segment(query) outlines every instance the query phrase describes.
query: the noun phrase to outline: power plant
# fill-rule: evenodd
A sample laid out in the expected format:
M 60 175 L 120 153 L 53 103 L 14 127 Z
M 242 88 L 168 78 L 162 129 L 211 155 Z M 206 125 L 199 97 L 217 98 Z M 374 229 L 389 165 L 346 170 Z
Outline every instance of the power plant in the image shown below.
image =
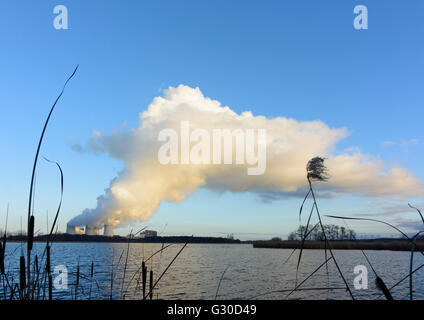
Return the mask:
M 100 233 L 99 228 L 91 226 L 86 226 L 85 230 L 85 234 L 88 235 L 99 235 Z
M 95 226 L 76 226 L 68 224 L 67 223 L 66 233 L 74 235 L 78 234 L 93 235 L 100 235 L 100 228 L 99 228 Z M 113 226 L 105 224 L 103 230 L 103 234 L 104 236 L 113 237 L 114 235 L 114 230 Z M 84 229 L 85 231 L 82 230 Z
M 76 227 L 68 224 L 67 225 L 66 233 L 69 234 L 77 234 L 76 231 Z
M 105 223 L 104 227 L 104 231 L 103 232 L 104 236 L 113 237 L 114 235 L 114 230 L 112 226 L 110 225 L 106 225 Z
M 68 224 L 67 227 L 66 233 L 69 234 L 75 235 L 78 234 L 84 234 L 84 230 L 77 226 L 73 226 Z

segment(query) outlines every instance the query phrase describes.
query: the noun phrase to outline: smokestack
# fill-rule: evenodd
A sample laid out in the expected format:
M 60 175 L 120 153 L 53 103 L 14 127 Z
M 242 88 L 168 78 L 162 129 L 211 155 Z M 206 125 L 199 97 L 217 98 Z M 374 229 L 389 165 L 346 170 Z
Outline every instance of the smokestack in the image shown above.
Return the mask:
M 77 227 L 69 224 L 67 224 L 67 226 L 66 233 L 69 234 L 77 234 L 76 228 Z
M 112 226 L 110 225 L 105 224 L 104 227 L 104 236 L 113 237 L 114 235 L 114 230 Z
M 87 224 L 85 231 L 86 229 L 85 234 L 88 235 L 99 235 L 99 228 L 91 226 L 88 226 Z

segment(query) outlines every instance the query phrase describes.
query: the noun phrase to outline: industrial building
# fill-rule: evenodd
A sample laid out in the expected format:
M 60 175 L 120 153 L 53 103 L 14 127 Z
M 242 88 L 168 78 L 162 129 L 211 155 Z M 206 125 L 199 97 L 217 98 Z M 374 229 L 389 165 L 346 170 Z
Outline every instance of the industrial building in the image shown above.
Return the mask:
M 157 237 L 157 231 L 151 230 L 146 230 L 142 232 L 141 232 L 139 237 L 142 238 L 146 238 Z
M 66 233 L 74 235 L 77 234 L 96 235 L 100 235 L 100 228 L 95 226 L 88 226 L 90 225 L 84 226 L 76 226 L 68 224 L 67 225 Z M 113 237 L 114 235 L 114 230 L 113 226 L 105 224 L 103 228 L 103 234 L 104 236 Z
M 88 235 L 99 235 L 100 233 L 100 229 L 96 227 L 90 226 L 86 226 L 85 230 L 85 234 Z
M 104 236 L 113 237 L 114 235 L 114 228 L 110 225 L 104 225 L 104 229 L 103 234 Z

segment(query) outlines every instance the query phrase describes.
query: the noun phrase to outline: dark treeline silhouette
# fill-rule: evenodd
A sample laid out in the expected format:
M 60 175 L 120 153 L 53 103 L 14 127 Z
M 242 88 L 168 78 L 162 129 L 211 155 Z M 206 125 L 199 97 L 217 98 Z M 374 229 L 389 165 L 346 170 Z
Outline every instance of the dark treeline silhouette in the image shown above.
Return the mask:
M 154 237 L 141 238 L 137 237 L 130 239 L 132 243 L 211 243 L 218 244 L 222 243 L 229 244 L 233 243 L 238 244 L 242 242 L 240 240 L 220 237 L 208 237 L 186 236 L 158 236 Z M 72 235 L 64 233 L 60 234 L 55 234 L 54 238 L 55 242 L 100 242 L 127 243 L 130 238 L 114 235 L 116 236 L 111 237 L 100 235 Z M 9 235 L 7 238 L 8 241 L 20 242 L 21 241 L 27 241 L 27 235 L 17 234 L 15 235 Z M 34 237 L 34 242 L 43 242 L 47 240 L 48 235 L 40 235 Z
M 348 241 L 350 240 L 339 241 L 337 240 L 327 242 L 331 245 L 332 249 L 353 250 L 380 250 L 403 251 L 411 252 L 413 246 L 409 240 L 405 239 L 382 238 L 380 239 L 365 239 Z M 253 242 L 253 247 L 256 248 L 295 249 L 312 249 L 325 250 L 326 246 L 325 242 L 321 240 L 319 241 L 305 241 L 302 246 L 302 241 L 298 240 L 276 240 L 258 240 Z M 424 247 L 424 241 L 416 241 L 415 251 L 420 251 L 420 248 Z
M 333 224 L 328 224 L 323 226 L 326 235 L 328 240 L 356 240 L 356 234 L 354 230 L 346 228 L 342 226 L 341 227 Z M 288 236 L 288 240 L 301 240 L 306 236 L 305 240 L 319 241 L 323 241 L 325 238 L 321 228 L 314 228 L 311 232 L 312 227 L 310 226 L 306 231 L 306 226 L 300 225 L 296 231 L 291 232 Z

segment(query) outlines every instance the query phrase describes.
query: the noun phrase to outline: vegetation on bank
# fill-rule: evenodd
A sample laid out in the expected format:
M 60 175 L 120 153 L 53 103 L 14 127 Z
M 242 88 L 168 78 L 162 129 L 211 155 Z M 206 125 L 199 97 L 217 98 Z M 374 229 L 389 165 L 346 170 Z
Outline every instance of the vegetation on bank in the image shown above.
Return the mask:
M 307 226 L 300 225 L 297 230 L 290 233 L 287 240 L 302 240 L 305 236 L 305 240 L 309 240 L 324 241 L 325 237 L 323 231 L 324 231 L 329 241 L 330 240 L 356 240 L 356 232 L 353 230 L 345 227 L 332 224 L 323 225 L 323 230 L 315 228 L 308 232 Z
M 185 236 L 155 236 L 157 237 L 137 238 L 138 237 L 131 238 L 131 243 L 194 243 L 229 244 L 233 243 L 238 244 L 242 242 L 237 239 L 218 237 L 207 237 Z M 73 235 L 64 233 L 64 234 L 55 234 L 55 242 L 99 242 L 122 243 L 126 243 L 129 241 L 128 237 L 116 236 L 116 235 L 112 237 L 100 235 Z M 8 242 L 28 241 L 26 235 L 12 235 L 7 237 Z M 34 237 L 34 242 L 44 242 L 48 239 L 48 235 L 42 235 Z
M 417 247 L 421 248 L 424 247 L 424 241 L 417 241 L 415 247 L 410 241 L 402 239 L 373 239 L 371 240 L 356 240 L 352 241 L 348 240 L 336 240 L 328 242 L 332 249 L 355 250 L 380 250 L 403 251 L 409 251 L 409 253 L 414 246 L 414 251 L 420 251 Z M 289 240 L 274 239 L 270 240 L 261 240 L 253 242 L 253 248 L 267 248 L 290 249 L 319 249 L 326 250 L 326 245 L 325 241 L 313 241 L 315 240 L 306 241 L 302 244 L 302 240 Z

